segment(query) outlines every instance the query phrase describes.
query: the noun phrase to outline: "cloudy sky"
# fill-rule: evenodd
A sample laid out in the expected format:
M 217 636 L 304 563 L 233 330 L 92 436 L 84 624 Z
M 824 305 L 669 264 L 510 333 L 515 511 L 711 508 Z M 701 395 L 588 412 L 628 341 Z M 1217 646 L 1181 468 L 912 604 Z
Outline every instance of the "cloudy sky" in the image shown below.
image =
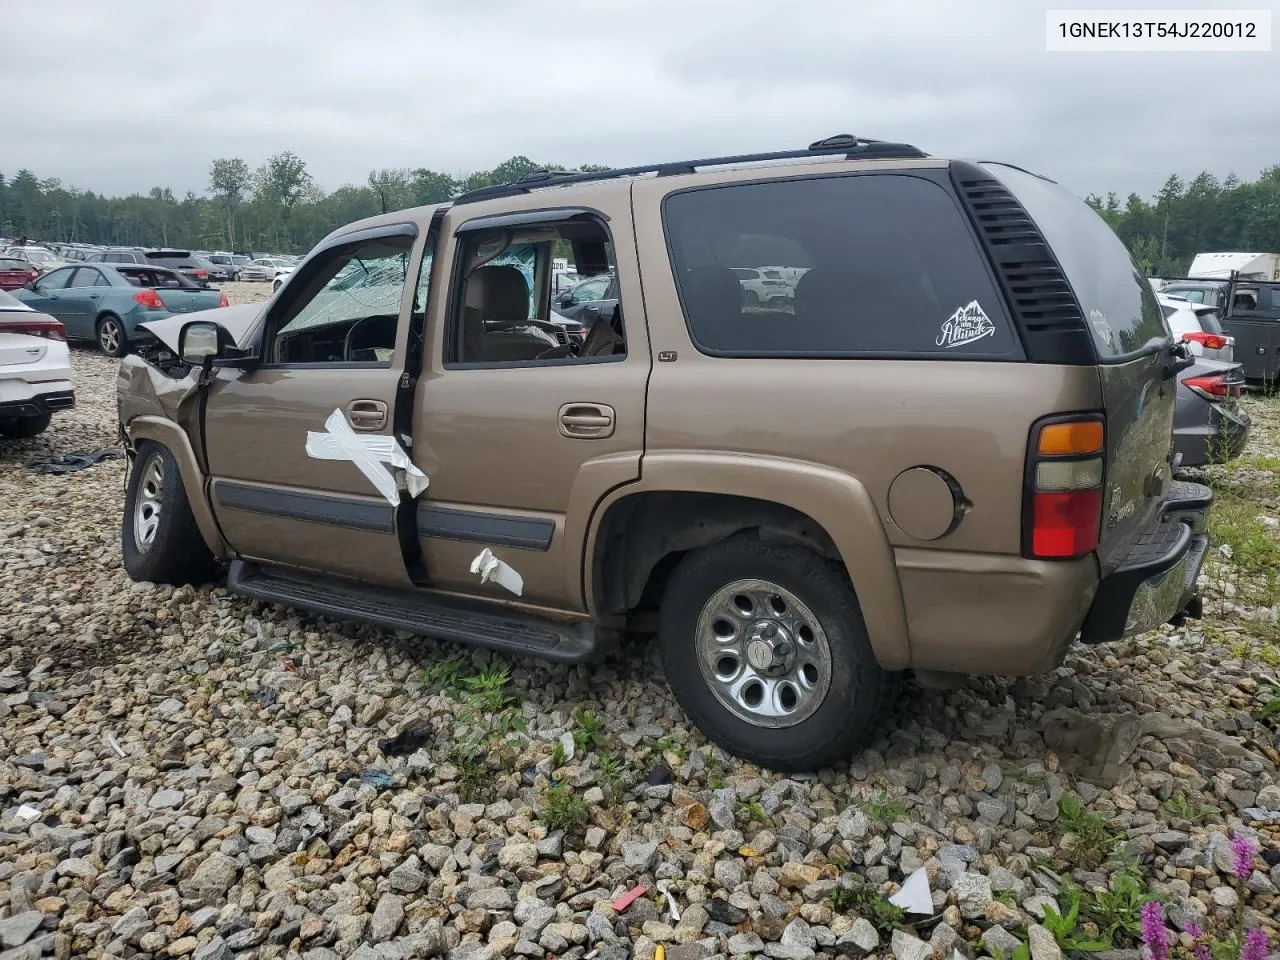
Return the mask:
M 1045 10 L 1067 6 L 1020 0 L 496 0 L 465 4 L 426 0 L 221 0 L 212 4 L 119 0 L 12 4 L 6 11 L 0 82 L 8 107 L 0 134 L 0 172 L 23 168 L 103 193 L 143 191 L 156 184 L 202 192 L 212 157 L 241 156 L 253 167 L 285 148 L 302 156 L 324 189 L 363 180 L 372 167 L 425 167 L 456 174 L 492 166 L 515 153 L 570 166 L 590 162 L 614 165 L 796 147 L 838 132 L 912 142 L 929 153 L 1013 162 L 1053 177 L 1077 192 L 1152 193 L 1172 171 L 1189 178 L 1202 169 L 1249 178 L 1280 160 L 1280 43 L 1272 53 L 1046 53 Z M 1201 1 L 1193 7 L 1270 9 L 1280 29 L 1280 0 Z M 1128 7 L 1170 7 L 1178 4 L 1130 0 Z

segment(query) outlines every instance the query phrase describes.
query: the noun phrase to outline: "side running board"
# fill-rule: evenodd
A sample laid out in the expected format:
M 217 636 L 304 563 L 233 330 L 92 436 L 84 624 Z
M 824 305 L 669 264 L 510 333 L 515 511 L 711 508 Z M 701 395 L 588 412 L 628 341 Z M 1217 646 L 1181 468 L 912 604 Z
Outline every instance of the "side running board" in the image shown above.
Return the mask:
M 589 621 L 562 622 L 426 593 L 416 594 L 319 577 L 304 579 L 284 575 L 267 567 L 236 560 L 231 564 L 227 582 L 228 589 L 244 596 L 340 618 L 357 619 L 387 628 L 558 662 L 579 663 L 593 659 L 597 649 L 595 624 Z

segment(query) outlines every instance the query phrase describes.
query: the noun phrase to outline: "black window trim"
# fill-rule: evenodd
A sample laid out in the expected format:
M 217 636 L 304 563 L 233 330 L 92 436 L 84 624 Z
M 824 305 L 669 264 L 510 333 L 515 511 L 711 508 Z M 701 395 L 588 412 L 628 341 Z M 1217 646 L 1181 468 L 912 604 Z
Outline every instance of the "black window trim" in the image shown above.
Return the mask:
M 453 229 L 454 247 L 452 262 L 447 276 L 448 288 L 442 345 L 441 370 L 462 370 L 519 369 L 624 362 L 631 357 L 630 341 L 626 334 L 626 321 L 624 316 L 624 341 L 628 351 L 621 355 L 594 357 L 571 356 L 558 358 L 502 361 L 480 361 L 468 362 L 450 360 L 456 348 L 461 317 L 460 295 L 463 285 L 458 282 L 464 267 L 464 254 L 467 245 L 462 235 L 476 230 L 463 228 L 477 222 L 504 219 L 505 214 L 491 217 L 473 218 Z M 607 215 L 600 211 L 584 207 L 551 207 L 519 213 L 537 214 L 536 219 L 522 220 L 517 224 L 506 223 L 504 226 L 562 222 L 584 214 L 598 219 L 608 238 L 607 243 L 613 245 L 613 236 Z
M 1028 357 L 1026 345 L 982 242 L 954 191 L 946 168 L 926 167 L 815 173 L 796 176 L 766 176 L 685 187 L 668 192 L 662 197 L 660 213 L 669 269 L 690 343 L 702 355 L 713 358 L 803 360 L 841 360 L 858 359 L 932 361 L 982 363 L 1026 363 Z M 682 288 L 677 276 L 672 237 L 668 224 L 667 203 L 673 197 L 687 193 L 775 183 L 861 177 L 894 176 L 923 180 L 940 188 L 954 206 L 965 231 L 972 241 L 992 289 L 997 295 L 1013 341 L 1013 348 L 1004 356 L 985 355 L 981 356 L 942 352 L 912 351 L 799 351 L 784 353 L 772 350 L 719 350 L 708 347 L 699 342 L 689 321 Z
M 392 369 L 396 358 L 386 361 L 329 361 L 318 363 L 269 363 L 265 356 L 265 345 L 273 316 L 282 310 L 281 304 L 293 303 L 287 296 L 275 302 L 262 314 L 251 340 L 257 344 L 258 353 L 262 360 L 255 368 L 261 370 Z M 414 221 L 404 221 L 391 224 L 360 229 L 333 237 L 314 249 L 294 272 L 313 267 L 324 255 L 337 249 L 372 240 L 393 237 L 411 237 L 410 253 L 415 245 L 420 231 Z M 401 294 L 401 305 L 397 309 L 397 338 L 402 317 L 404 293 L 410 286 L 407 275 Z M 301 285 L 294 285 L 293 289 L 301 289 Z

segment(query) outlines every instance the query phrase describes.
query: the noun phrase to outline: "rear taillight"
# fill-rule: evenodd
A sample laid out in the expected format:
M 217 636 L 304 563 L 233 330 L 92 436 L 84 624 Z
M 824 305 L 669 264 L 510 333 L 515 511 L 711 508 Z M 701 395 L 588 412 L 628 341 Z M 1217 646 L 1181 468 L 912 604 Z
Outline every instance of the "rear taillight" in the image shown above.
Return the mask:
M 1227 344 L 1226 338 L 1222 336 L 1204 332 L 1192 332 L 1184 334 L 1182 339 L 1185 341 L 1191 341 L 1199 343 L 1205 348 L 1211 350 L 1219 350 L 1224 348 Z
M 1026 474 L 1027 498 L 1024 510 L 1024 552 L 1032 558 L 1055 559 L 1075 558 L 1090 553 L 1098 544 L 1103 494 L 1105 435 L 1104 420 L 1096 414 L 1063 417 L 1059 416 L 1033 426 Z
M 165 309 L 164 303 L 154 290 L 146 289 L 133 295 L 133 300 L 147 309 Z
M 219 303 L 219 307 L 228 307 L 230 304 L 227 296 L 225 292 L 221 292 L 220 297 Z
M 202 268 L 198 268 L 193 271 L 195 276 L 202 278 L 208 277 L 208 271 Z
M 1185 386 L 1204 398 L 1214 402 L 1228 398 L 1237 399 L 1242 396 L 1242 383 L 1238 380 L 1229 380 L 1224 374 L 1218 374 L 1184 378 L 1182 382 Z
M 0 333 L 8 333 L 30 335 L 56 341 L 66 341 L 65 326 L 58 320 L 50 318 L 48 319 L 12 321 L 0 321 Z

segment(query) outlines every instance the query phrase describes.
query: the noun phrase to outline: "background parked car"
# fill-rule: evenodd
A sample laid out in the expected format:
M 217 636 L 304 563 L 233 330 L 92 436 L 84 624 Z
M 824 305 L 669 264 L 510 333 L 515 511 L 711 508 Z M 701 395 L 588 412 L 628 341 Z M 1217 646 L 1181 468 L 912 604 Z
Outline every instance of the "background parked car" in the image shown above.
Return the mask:
M 39 277 L 40 273 L 32 264 L 25 260 L 10 257 L 6 256 L 0 257 L 0 290 L 12 290 L 20 288 Z
M 209 281 L 219 282 L 226 281 L 230 279 L 227 269 L 220 265 L 215 263 L 211 259 L 198 255 L 192 255 L 195 262 L 206 271 L 206 276 Z
M 25 260 L 42 273 L 64 265 L 66 261 L 59 257 L 51 251 L 42 247 L 28 245 L 10 246 L 4 253 L 5 258 Z
M 1225 334 L 1218 320 L 1215 308 L 1175 298 L 1157 295 L 1169 327 L 1174 336 L 1186 342 L 1193 355 L 1230 363 L 1234 358 L 1234 338 Z
M 7 292 L 0 291 L 0 435 L 12 438 L 28 438 L 40 434 L 48 427 L 54 412 L 74 406 L 74 392 L 71 379 L 70 358 L 63 325 L 55 318 L 39 312 Z
M 1239 405 L 1245 381 L 1240 363 L 1226 363 L 1198 356 L 1196 363 L 1180 374 L 1176 400 L 1173 434 L 1174 450 L 1182 455 L 1181 466 L 1192 467 L 1225 462 L 1238 457 L 1244 449 L 1251 427 L 1251 420 Z
M 555 321 L 569 320 L 574 321 L 581 325 L 590 326 L 591 322 L 603 313 L 611 313 L 614 307 L 618 305 L 620 296 L 618 283 L 616 277 L 610 273 L 585 280 L 559 296 L 553 299 L 553 306 L 558 316 Z
M 296 267 L 293 263 L 282 258 L 262 257 L 251 261 L 240 268 L 240 280 L 272 281 L 277 277 L 290 272 Z
M 248 258 L 240 257 L 236 255 L 224 253 L 212 253 L 207 258 L 210 262 L 220 268 L 225 274 L 228 280 L 234 281 L 239 279 L 240 265 L 248 262 Z
M 14 294 L 18 299 L 60 320 L 65 325 L 68 338 L 93 340 L 104 353 L 120 357 L 129 352 L 131 342 L 140 338 L 150 339 L 150 335 L 139 331 L 139 324 L 171 315 L 229 305 L 225 294 L 195 284 L 177 271 L 148 265 L 95 263 L 62 268 L 46 274 Z
M 101 262 L 111 264 L 133 264 L 163 267 L 180 272 L 198 285 L 206 285 L 209 279 L 208 270 L 197 262 L 190 251 L 166 249 L 128 248 L 118 248 L 104 251 L 90 257 L 89 262 Z

